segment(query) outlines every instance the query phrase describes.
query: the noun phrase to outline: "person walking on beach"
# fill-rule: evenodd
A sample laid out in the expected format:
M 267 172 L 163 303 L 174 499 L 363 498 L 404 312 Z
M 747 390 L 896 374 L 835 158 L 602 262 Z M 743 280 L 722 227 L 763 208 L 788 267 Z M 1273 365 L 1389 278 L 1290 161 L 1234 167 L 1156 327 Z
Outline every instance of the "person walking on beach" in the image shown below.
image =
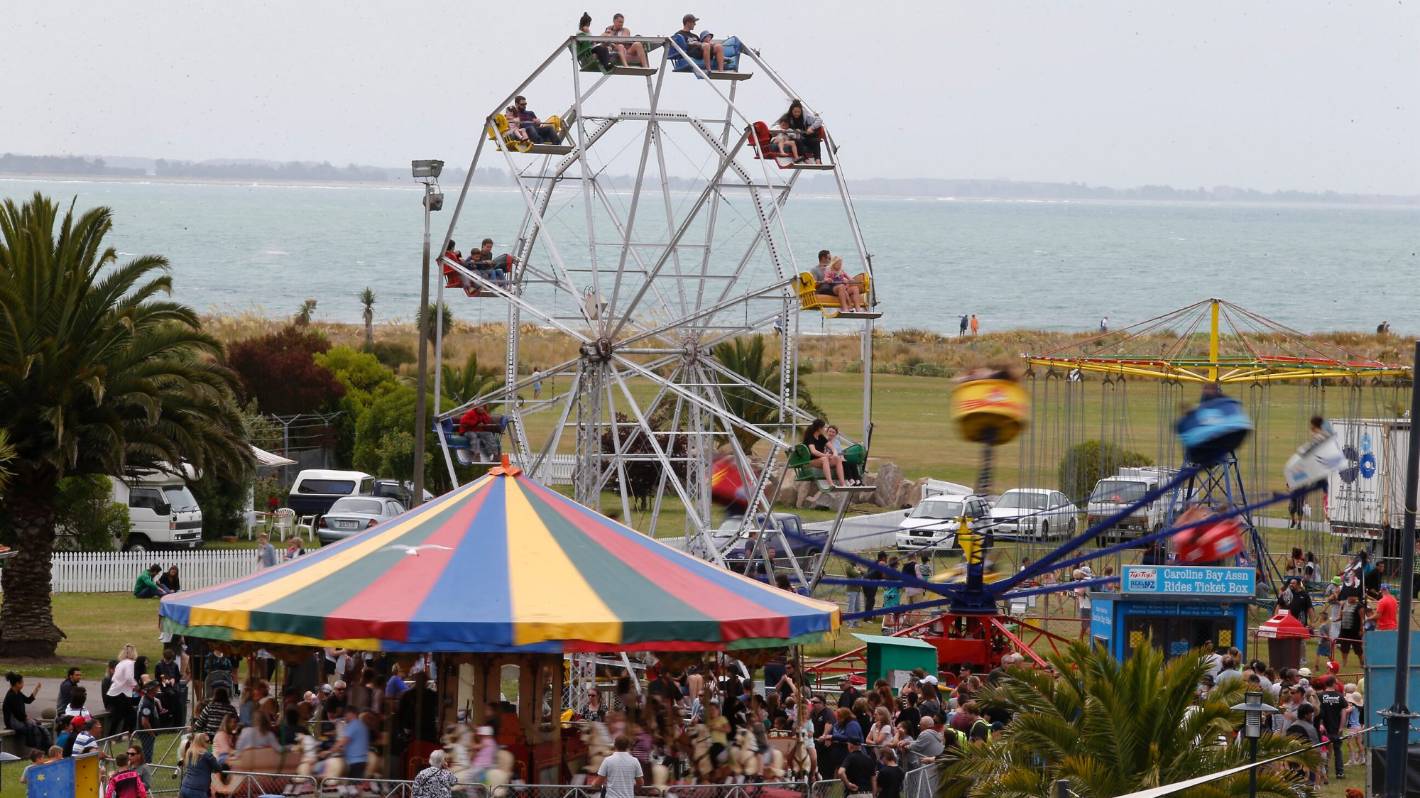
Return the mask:
M 970 319 L 970 330 L 973 337 L 979 335 L 979 322 L 976 314 L 971 314 Z
M 964 314 L 960 317 L 959 332 L 959 337 L 965 336 L 967 332 L 969 323 L 969 318 L 968 314 Z

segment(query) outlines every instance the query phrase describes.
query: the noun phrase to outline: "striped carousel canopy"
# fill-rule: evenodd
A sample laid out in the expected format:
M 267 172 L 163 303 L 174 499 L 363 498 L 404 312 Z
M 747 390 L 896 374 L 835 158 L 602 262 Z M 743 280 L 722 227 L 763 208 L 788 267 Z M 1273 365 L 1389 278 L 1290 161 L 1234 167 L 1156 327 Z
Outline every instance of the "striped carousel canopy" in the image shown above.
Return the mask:
M 392 651 L 488 652 L 685 651 L 751 648 L 792 644 L 835 629 L 840 619 L 836 605 L 799 596 L 721 569 L 623 526 L 519 474 L 496 468 L 490 474 L 388 522 L 294 560 L 212 588 L 163 596 L 158 613 L 166 631 L 211 639 Z

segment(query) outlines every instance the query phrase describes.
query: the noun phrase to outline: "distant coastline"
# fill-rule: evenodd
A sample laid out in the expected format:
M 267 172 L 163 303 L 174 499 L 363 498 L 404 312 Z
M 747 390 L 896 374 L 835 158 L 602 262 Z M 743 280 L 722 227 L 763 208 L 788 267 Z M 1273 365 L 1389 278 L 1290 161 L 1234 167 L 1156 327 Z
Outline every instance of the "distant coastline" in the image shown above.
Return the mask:
M 279 186 L 405 188 L 416 191 L 406 169 L 352 164 L 337 166 L 327 162 L 283 162 L 227 159 L 196 162 L 124 157 L 33 156 L 0 153 L 0 179 L 73 180 Z M 1232 203 L 1303 205 L 1335 205 L 1408 208 L 1420 206 L 1420 195 L 1350 194 L 1331 191 L 1266 191 L 1229 186 L 1186 188 L 1158 185 L 1121 188 L 1085 184 L 992 179 L 899 178 L 855 178 L 850 183 L 854 196 L 956 200 Z M 812 195 L 836 193 L 831 175 L 812 175 L 798 181 L 798 191 Z M 504 169 L 479 169 L 472 182 L 478 187 L 507 187 L 510 181 Z M 464 183 L 466 169 L 449 165 L 441 178 L 446 188 Z M 670 178 L 672 190 L 698 190 L 702 184 L 694 179 Z M 631 176 L 606 176 L 609 190 L 632 188 Z

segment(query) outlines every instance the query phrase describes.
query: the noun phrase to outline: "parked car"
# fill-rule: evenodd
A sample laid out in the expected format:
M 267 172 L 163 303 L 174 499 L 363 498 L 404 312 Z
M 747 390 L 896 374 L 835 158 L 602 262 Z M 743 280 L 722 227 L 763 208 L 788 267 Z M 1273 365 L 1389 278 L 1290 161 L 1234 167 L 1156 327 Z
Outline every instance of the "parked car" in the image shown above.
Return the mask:
M 363 472 L 316 469 L 307 469 L 299 473 L 289 493 L 287 506 L 299 516 L 325 514 L 339 498 L 347 496 L 375 496 L 375 478 Z
M 939 495 L 926 498 L 906 514 L 896 533 L 897 548 L 913 550 L 928 548 L 937 549 L 960 549 L 956 539 L 959 519 L 964 516 L 971 520 L 974 529 L 984 532 L 983 545 L 988 548 L 994 545 L 994 535 L 989 526 L 989 504 L 983 496 Z
M 1087 503 L 1087 523 L 1092 526 L 1113 516 L 1174 477 L 1176 471 L 1155 467 L 1125 467 L 1116 474 L 1100 480 L 1093 489 Z M 1132 512 L 1096 538 L 1098 546 L 1115 539 L 1122 540 L 1141 536 L 1145 533 L 1162 530 L 1174 496 L 1167 494 Z M 1186 500 L 1180 502 L 1180 506 L 1187 504 Z
M 990 516 L 993 532 L 1000 537 L 1015 537 L 1048 540 L 1057 535 L 1074 536 L 1078 527 L 1080 510 L 1060 491 L 1044 489 L 1021 488 L 1006 491 L 991 509 Z
M 394 499 L 407 508 L 413 506 L 413 483 L 409 480 L 401 481 L 393 479 L 376 479 L 372 495 Z M 423 501 L 427 502 L 436 497 L 426 489 L 423 493 Z
M 316 535 L 324 546 L 341 540 L 396 517 L 406 511 L 398 501 L 389 498 L 370 496 L 347 496 L 337 500 L 317 522 Z
M 774 513 L 771 517 L 771 525 L 766 528 L 768 544 L 774 548 L 777 555 L 784 556 L 783 545 L 778 534 L 779 530 L 808 539 L 804 543 L 786 536 L 796 555 L 801 556 L 822 552 L 828 534 L 825 530 L 805 528 L 800 517 L 791 513 Z M 710 532 L 710 539 L 715 546 L 724 552 L 725 558 L 729 560 L 742 560 L 748 557 L 753 537 L 765 526 L 762 512 L 746 522 L 743 516 L 730 516 L 717 528 Z M 698 554 L 697 547 L 692 541 L 692 551 Z M 736 539 L 730 546 L 731 539 Z

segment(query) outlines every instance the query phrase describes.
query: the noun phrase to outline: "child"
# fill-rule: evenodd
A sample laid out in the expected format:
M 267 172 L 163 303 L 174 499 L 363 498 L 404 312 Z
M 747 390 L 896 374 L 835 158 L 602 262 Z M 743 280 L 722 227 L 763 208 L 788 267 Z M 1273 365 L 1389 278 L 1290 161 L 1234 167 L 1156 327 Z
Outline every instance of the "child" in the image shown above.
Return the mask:
M 1317 638 L 1316 663 L 1316 670 L 1320 672 L 1326 668 L 1333 650 L 1333 640 L 1328 636 L 1329 624 L 1322 623 L 1312 633 Z
M 777 129 L 771 140 L 772 147 L 779 153 L 791 158 L 797 163 L 800 159 L 797 143 L 799 132 L 790 128 L 789 121 L 781 118 Z
M 516 106 L 508 106 L 505 110 L 505 115 L 509 122 L 508 128 L 504 133 L 505 139 L 521 141 L 529 141 L 529 132 L 516 122 L 519 118 L 519 113 Z

